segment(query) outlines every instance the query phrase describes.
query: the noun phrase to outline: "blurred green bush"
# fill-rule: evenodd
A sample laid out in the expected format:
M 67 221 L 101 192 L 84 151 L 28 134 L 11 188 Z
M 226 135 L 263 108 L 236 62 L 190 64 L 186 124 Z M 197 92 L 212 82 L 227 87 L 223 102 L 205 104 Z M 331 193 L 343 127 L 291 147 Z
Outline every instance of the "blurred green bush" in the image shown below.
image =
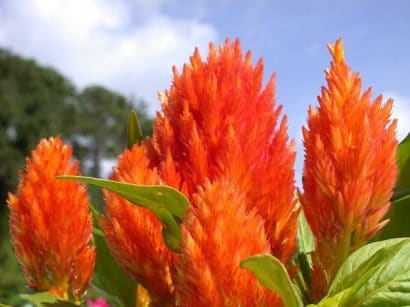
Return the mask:
M 12 303 L 14 295 L 25 290 L 25 281 L 14 255 L 8 231 L 8 214 L 6 202 L 7 192 L 15 192 L 18 178 L 18 170 L 24 168 L 24 159 L 38 142 L 40 138 L 59 135 L 73 145 L 76 157 L 82 161 L 83 174 L 101 176 L 102 164 L 105 159 L 114 159 L 126 146 L 126 128 L 127 114 L 132 107 L 136 108 L 144 135 L 152 134 L 152 119 L 148 116 L 146 103 L 142 100 L 136 101 L 99 85 L 93 85 L 80 91 L 64 76 L 52 68 L 41 66 L 32 60 L 23 58 L 5 49 L 0 49 L 0 212 L 0 301 Z M 101 206 L 101 199 L 98 192 L 91 191 L 93 199 Z

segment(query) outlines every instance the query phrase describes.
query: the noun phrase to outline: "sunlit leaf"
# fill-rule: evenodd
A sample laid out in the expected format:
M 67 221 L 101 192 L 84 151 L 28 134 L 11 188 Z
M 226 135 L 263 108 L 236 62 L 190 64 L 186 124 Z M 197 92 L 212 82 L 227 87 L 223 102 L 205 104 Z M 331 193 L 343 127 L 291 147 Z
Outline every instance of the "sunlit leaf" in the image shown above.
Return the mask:
M 315 242 L 313 234 L 308 223 L 304 214 L 303 210 L 301 210 L 298 217 L 298 229 L 297 238 L 298 260 L 300 268 L 303 278 L 304 282 L 310 287 L 311 283 L 311 273 L 313 265 L 312 263 L 312 259 L 310 254 L 315 250 Z
M 338 299 L 338 306 L 342 307 L 359 306 L 410 306 L 410 263 L 409 259 L 410 251 L 410 238 L 402 238 L 376 242 L 366 245 L 355 252 L 342 264 L 332 283 L 327 296 L 324 300 Z
M 297 220 L 298 224 L 297 243 L 298 253 L 304 254 L 308 254 L 312 253 L 315 249 L 315 242 L 313 234 L 304 214 L 303 210 L 300 211 L 300 212 Z
M 285 307 L 296 307 L 303 306 L 302 301 L 297 291 L 296 287 L 292 282 L 283 264 L 276 258 L 268 254 L 263 255 L 256 255 L 244 260 L 240 262 L 240 267 L 251 270 L 260 283 L 264 286 L 270 289 L 279 295 Z
M 164 242 L 173 252 L 180 252 L 180 247 L 181 233 L 179 225 L 180 221 L 186 214 L 189 202 L 182 193 L 177 190 L 167 186 L 150 186 L 138 185 L 115 181 L 79 176 L 58 176 L 57 179 L 77 180 L 86 183 L 92 184 L 106 189 L 113 192 L 117 193 L 136 205 L 144 207 L 150 210 L 159 220 L 163 227 L 162 231 Z
M 185 216 L 189 205 L 189 202 L 185 196 L 180 192 L 172 187 L 160 185 L 139 185 L 128 183 L 83 176 L 57 176 L 56 179 L 60 179 L 75 180 L 97 186 L 119 194 L 131 202 L 137 204 L 153 211 L 163 208 L 170 212 L 174 216 L 181 218 Z

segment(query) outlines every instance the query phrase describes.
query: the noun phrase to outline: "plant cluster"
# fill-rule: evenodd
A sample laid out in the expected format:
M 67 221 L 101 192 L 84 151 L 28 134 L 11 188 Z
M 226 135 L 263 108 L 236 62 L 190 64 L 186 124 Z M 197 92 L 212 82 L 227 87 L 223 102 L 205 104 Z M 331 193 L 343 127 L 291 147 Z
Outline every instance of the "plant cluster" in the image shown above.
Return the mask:
M 368 243 L 388 222 L 385 216 L 393 202 L 408 202 L 410 198 L 408 180 L 403 174 L 410 169 L 410 137 L 398 145 L 395 135 L 396 121 L 391 119 L 392 100 L 383 101 L 382 95 L 372 99 L 370 89 L 363 91 L 359 74 L 352 72 L 345 59 L 342 40 L 328 46 L 332 59 L 330 68 L 325 71 L 327 85 L 322 87 L 317 106 L 309 108 L 307 124 L 303 129 L 305 153 L 302 189 L 296 189 L 294 175 L 295 149 L 287 133 L 287 118 L 275 101 L 275 77 L 264 84 L 262 59 L 253 65 L 250 52 L 242 54 L 239 41 L 227 41 L 218 49 L 212 43 L 205 61 L 196 50 L 181 72 L 175 68 L 172 86 L 159 96 L 163 107 L 155 119 L 153 136 L 143 140 L 135 112 L 131 111 L 128 120 L 128 146 L 119 157 L 110 180 L 80 176 L 78 162 L 72 160 L 72 149 L 58 137 L 41 140 L 26 162 L 26 169 L 21 173 L 17 194 L 9 194 L 10 229 L 17 256 L 29 285 L 35 292 L 22 297 L 37 304 L 82 304 L 84 295 L 91 281 L 95 290 L 115 306 L 309 306 L 410 306 L 410 238 L 398 238 Z M 100 213 L 90 205 L 83 182 L 104 188 L 105 209 Z M 394 189 L 397 182 L 401 189 Z

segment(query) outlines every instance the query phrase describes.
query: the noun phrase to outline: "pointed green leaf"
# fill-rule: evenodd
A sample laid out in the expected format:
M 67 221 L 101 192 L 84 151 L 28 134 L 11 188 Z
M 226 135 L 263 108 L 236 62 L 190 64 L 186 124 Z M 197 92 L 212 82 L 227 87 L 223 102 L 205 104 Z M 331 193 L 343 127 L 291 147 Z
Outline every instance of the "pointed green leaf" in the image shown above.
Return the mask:
M 333 297 L 340 297 L 340 302 L 338 306 L 410 306 L 410 263 L 409 259 L 410 251 L 410 238 L 401 238 L 371 243 L 361 248 L 348 257 L 339 270 L 333 281 L 326 299 L 330 299 Z M 347 289 L 349 289 L 343 295 L 339 294 Z
M 297 242 L 298 252 L 301 254 L 308 254 L 312 253 L 315 249 L 315 242 L 313 234 L 304 214 L 303 210 L 301 210 L 298 217 L 298 225 Z
M 173 252 L 179 252 L 180 248 L 181 232 L 179 226 L 180 221 L 186 214 L 189 202 L 182 193 L 177 190 L 167 186 L 148 186 L 138 185 L 115 181 L 94 178 L 90 177 L 74 176 L 58 176 L 57 179 L 77 180 L 86 183 L 92 184 L 106 189 L 113 192 L 117 193 L 131 202 L 135 204 L 146 208 L 153 212 L 160 221 L 163 227 L 163 236 L 164 242 Z
M 92 207 L 92 209 L 94 220 L 94 243 L 96 247 L 96 261 L 92 284 L 92 285 L 98 294 L 104 297 L 111 306 L 126 307 L 132 307 L 136 306 L 135 293 L 138 283 L 120 268 L 109 251 L 99 224 L 99 218 L 100 214 Z
M 138 144 L 142 141 L 143 137 L 141 127 L 139 122 L 137 113 L 135 109 L 131 109 L 128 116 L 127 131 L 127 138 L 128 148 L 130 149 L 132 148 L 134 144 Z
M 272 290 L 279 295 L 285 307 L 296 307 L 303 306 L 301 299 L 297 291 L 296 287 L 291 281 L 286 269 L 278 259 L 268 254 L 256 255 L 244 260 L 240 262 L 240 267 L 251 270 L 260 283 L 264 286 Z
M 101 187 L 113 192 L 117 193 L 131 202 L 155 212 L 160 209 L 164 209 L 170 212 L 174 216 L 181 218 L 185 217 L 189 203 L 189 202 L 185 196 L 180 192 L 172 187 L 160 185 L 139 185 L 128 183 L 90 177 L 80 176 L 57 176 L 56 179 L 60 179 L 75 180 Z
M 48 292 L 36 292 L 38 293 L 26 294 L 21 294 L 20 297 L 36 306 L 41 307 L 45 306 L 64 307 L 69 307 L 78 306 L 74 304 L 67 301 L 64 301 L 55 296 Z
M 303 210 L 301 210 L 298 217 L 298 225 L 297 242 L 298 256 L 298 260 L 303 279 L 308 288 L 311 286 L 311 273 L 313 265 L 312 263 L 312 259 L 310 254 L 315 250 L 315 242 L 313 234 L 304 214 Z M 307 291 L 307 289 L 304 290 Z
M 311 254 L 299 254 L 297 258 L 299 263 L 300 271 L 302 275 L 304 284 L 299 284 L 300 287 L 303 288 L 304 292 L 307 292 L 308 290 L 311 286 L 312 282 L 312 278 L 311 274 L 313 267 Z

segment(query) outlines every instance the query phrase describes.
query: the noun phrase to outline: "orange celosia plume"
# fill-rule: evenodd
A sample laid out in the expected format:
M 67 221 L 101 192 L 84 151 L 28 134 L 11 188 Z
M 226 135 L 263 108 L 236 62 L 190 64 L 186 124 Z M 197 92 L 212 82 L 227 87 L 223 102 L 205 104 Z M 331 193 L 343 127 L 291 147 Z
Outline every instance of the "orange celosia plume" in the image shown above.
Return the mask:
M 207 182 L 193 198 L 193 205 L 183 225 L 182 253 L 178 261 L 174 278 L 177 295 L 180 306 L 280 306 L 280 300 L 274 293 L 260 285 L 251 272 L 239 268 L 240 261 L 258 253 L 268 253 L 270 247 L 265 232 L 263 221 L 254 209 L 248 212 L 245 193 L 240 191 L 235 183 L 225 180 L 212 183 Z
M 39 291 L 48 291 L 64 299 L 72 296 L 78 300 L 86 289 L 92 276 L 95 260 L 95 251 L 92 245 L 92 222 L 87 195 L 85 187 L 77 182 L 52 179 L 58 175 L 79 175 L 78 169 L 79 165 L 78 161 L 72 163 L 72 148 L 64 144 L 60 138 L 41 139 L 31 157 L 26 159 L 26 171 L 20 173 L 20 181 L 16 195 L 9 193 L 8 200 L 10 212 L 10 230 L 17 257 L 22 267 L 29 286 Z
M 165 182 L 185 192 L 190 197 L 195 193 L 200 185 L 207 179 L 211 181 L 221 178 L 228 178 L 234 180 L 250 199 L 248 211 L 256 207 L 258 214 L 262 216 L 272 253 L 286 264 L 293 254 L 295 246 L 297 212 L 294 208 L 294 173 L 293 169 L 295 157 L 293 142 L 289 142 L 287 134 L 287 119 L 279 117 L 283 107 L 275 105 L 274 94 L 274 77 L 270 79 L 265 88 L 262 87 L 263 65 L 261 59 L 256 65 L 252 64 L 250 51 L 243 56 L 240 47 L 239 39 L 232 44 L 228 39 L 219 50 L 211 43 L 207 61 L 202 60 L 197 49 L 191 58 L 190 65 L 186 64 L 181 75 L 174 67 L 174 78 L 172 87 L 160 96 L 163 112 L 158 114 L 154 127 L 154 133 L 150 148 L 151 165 L 157 167 Z
M 395 136 L 396 122 L 390 120 L 392 105 L 392 99 L 383 104 L 381 95 L 371 102 L 371 90 L 369 89 L 362 93 L 361 79 L 357 73 L 352 73 L 344 58 L 342 41 L 338 40 L 334 45 L 328 45 L 333 59 L 330 69 L 326 71 L 327 88 L 322 88 L 318 109 L 310 107 L 308 118 L 308 128 L 303 128 L 305 151 L 305 160 L 303 184 L 304 190 L 301 200 L 304 210 L 317 241 L 316 263 L 323 268 L 328 282 L 332 279 L 341 263 L 351 251 L 361 246 L 375 234 L 387 221 L 381 221 L 389 206 L 397 172 L 395 157 L 397 142 Z
M 207 287 L 223 286 L 214 302 L 231 301 L 249 305 L 253 302 L 268 302 L 269 298 L 262 296 L 263 290 L 248 273 L 239 269 L 239 261 L 255 252 L 271 252 L 285 263 L 289 261 L 295 249 L 297 212 L 294 200 L 294 175 L 293 166 L 295 158 L 293 143 L 288 141 L 286 116 L 281 119 L 281 108 L 274 103 L 274 78 L 262 89 L 263 66 L 261 60 L 253 66 L 249 52 L 243 58 L 238 40 L 232 44 L 228 39 L 220 49 L 211 44 L 207 61 L 202 61 L 197 49 L 191 59 L 191 65 L 185 65 L 181 75 L 175 68 L 173 86 L 161 96 L 163 113 L 159 113 L 155 122 L 153 138 L 123 153 L 113 179 L 142 184 L 167 184 L 180 190 L 191 200 L 193 207 L 192 217 L 186 223 L 185 235 L 181 243 L 185 248 L 181 257 L 169 252 L 162 241 L 160 224 L 147 210 L 139 208 L 111 193 L 106 193 L 106 209 L 108 216 L 102 220 L 103 228 L 110 249 L 121 266 L 138 279 L 149 292 L 154 305 L 172 304 L 175 295 L 180 295 L 182 301 L 189 302 L 184 290 L 176 289 L 175 280 L 180 287 L 189 286 L 194 298 L 204 297 L 202 303 L 212 294 Z M 207 285 L 204 278 L 192 279 L 188 274 L 200 275 L 202 264 L 194 269 L 192 259 L 198 256 L 186 239 L 208 236 L 208 240 L 196 242 L 202 250 L 214 251 L 219 253 L 217 258 L 205 255 L 205 264 L 212 267 L 211 275 L 218 279 L 216 284 Z M 231 248 L 226 248 L 221 236 L 215 232 L 227 229 L 225 223 L 242 225 L 241 233 L 232 234 Z M 212 225 L 212 218 L 203 216 L 209 210 L 217 215 L 214 219 L 220 226 Z M 204 226 L 200 229 L 192 229 L 191 219 Z M 185 270 L 189 280 L 174 276 Z M 271 303 L 280 303 L 276 295 L 271 295 Z M 230 274 L 233 289 L 229 290 L 227 278 Z M 222 181 L 230 184 L 214 183 Z M 218 199 L 218 194 L 226 198 Z M 239 294 L 240 289 L 248 289 Z
M 162 306 L 166 302 L 172 303 L 174 299 L 174 292 L 171 280 L 169 268 L 172 258 L 171 252 L 164 244 L 161 233 L 161 225 L 157 218 L 147 209 L 136 206 L 115 193 L 105 192 L 107 218 L 100 218 L 101 225 L 111 252 L 117 261 L 126 271 L 137 279 L 149 292 L 151 296 L 152 304 Z M 118 160 L 118 164 L 111 179 L 124 182 L 149 185 L 161 184 L 161 181 L 155 169 L 149 169 L 145 147 L 136 145 L 130 150 L 125 150 Z

